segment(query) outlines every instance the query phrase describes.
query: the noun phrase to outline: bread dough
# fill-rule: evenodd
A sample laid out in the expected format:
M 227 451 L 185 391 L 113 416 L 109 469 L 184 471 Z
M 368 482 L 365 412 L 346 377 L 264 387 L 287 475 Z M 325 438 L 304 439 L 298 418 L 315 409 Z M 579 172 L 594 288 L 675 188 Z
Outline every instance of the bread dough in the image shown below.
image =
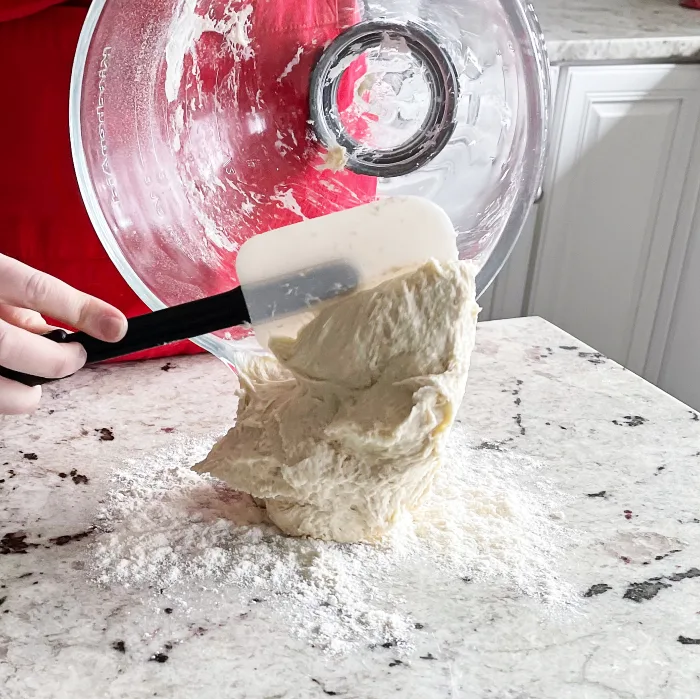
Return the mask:
M 213 448 L 205 460 L 193 468 L 200 473 L 207 472 L 264 502 L 270 519 L 285 533 L 341 542 L 376 542 L 423 501 L 440 466 L 445 442 L 464 393 L 479 309 L 475 299 L 474 269 L 469 262 L 429 262 L 417 270 L 327 306 L 293 338 L 274 337 L 268 345 L 275 356 L 253 357 L 240 373 L 241 389 L 236 425 Z
M 333 173 L 342 172 L 346 167 L 349 157 L 346 148 L 337 143 L 333 143 L 324 154 L 322 163 L 316 168 L 320 171 L 329 170 Z

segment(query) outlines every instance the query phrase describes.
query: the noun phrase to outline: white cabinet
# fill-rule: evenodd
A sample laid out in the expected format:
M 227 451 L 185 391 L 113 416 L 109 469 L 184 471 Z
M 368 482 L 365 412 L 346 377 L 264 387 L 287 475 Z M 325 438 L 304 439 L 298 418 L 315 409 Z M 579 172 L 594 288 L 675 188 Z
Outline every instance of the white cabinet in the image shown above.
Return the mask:
M 521 233 L 516 245 L 503 268 L 494 282 L 479 300 L 482 310 L 479 316 L 480 320 L 496 320 L 519 317 L 525 315 L 525 299 L 539 204 L 535 203 Z
M 553 143 L 537 231 L 526 306 L 528 314 L 543 316 L 636 372 L 654 380 L 660 373 L 665 349 L 663 342 L 669 323 L 697 197 L 700 151 L 694 145 L 700 113 L 700 66 L 630 65 L 570 67 L 561 71 L 553 131 Z
M 666 280 L 662 302 L 670 311 L 659 317 L 648 363 L 649 380 L 700 412 L 700 207 L 696 207 L 689 244 L 680 236 L 674 247 L 672 264 Z M 683 218 L 692 213 L 690 203 L 682 212 Z M 700 151 L 700 142 L 696 142 L 695 151 Z M 695 186 L 695 198 L 697 202 L 697 186 Z
M 520 317 L 526 313 L 526 294 L 530 272 L 533 247 L 538 216 L 539 203 L 535 203 L 525 224 L 514 249 L 504 267 L 500 272 L 494 282 L 479 300 L 482 309 L 480 320 L 495 320 Z M 559 66 L 550 66 L 551 99 L 553 105 L 556 99 L 559 73 Z
M 556 92 L 551 144 L 542 200 L 534 209 L 509 262 L 481 300 L 484 320 L 536 314 L 548 319 L 700 411 L 700 119 L 700 65 L 563 66 L 552 74 Z

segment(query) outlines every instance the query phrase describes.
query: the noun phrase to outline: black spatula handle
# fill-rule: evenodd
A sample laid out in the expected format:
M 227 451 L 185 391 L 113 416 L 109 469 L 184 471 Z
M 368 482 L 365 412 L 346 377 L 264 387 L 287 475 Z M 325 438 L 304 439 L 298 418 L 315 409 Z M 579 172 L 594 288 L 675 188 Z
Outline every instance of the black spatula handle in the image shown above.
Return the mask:
M 129 320 L 127 333 L 120 341 L 113 343 L 101 341 L 82 332 L 70 333 L 63 330 L 55 330 L 44 336 L 58 343 L 78 342 L 86 349 L 88 365 L 191 338 L 250 322 L 249 314 L 241 289 L 238 287 L 228 292 L 135 317 Z M 57 380 L 34 376 L 0 367 L 0 376 L 13 380 L 28 386 L 42 385 Z

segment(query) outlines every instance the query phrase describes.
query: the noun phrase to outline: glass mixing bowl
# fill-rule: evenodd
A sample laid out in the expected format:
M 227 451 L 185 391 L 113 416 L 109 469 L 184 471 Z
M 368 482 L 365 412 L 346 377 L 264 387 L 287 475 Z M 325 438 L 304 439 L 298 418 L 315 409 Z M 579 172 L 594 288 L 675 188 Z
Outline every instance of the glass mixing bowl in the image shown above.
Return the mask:
M 105 249 L 133 290 L 153 310 L 224 291 L 236 285 L 235 260 L 241 243 L 258 233 L 395 194 L 420 195 L 444 207 L 457 231 L 460 257 L 477 261 L 477 293 L 482 294 L 500 270 L 517 239 L 541 183 L 546 142 L 549 87 L 545 48 L 532 7 L 515 0 L 340 0 L 330 3 L 320 0 L 93 0 L 79 42 L 71 89 L 71 136 L 78 181 L 90 216 Z M 230 362 L 241 349 L 256 350 L 254 339 L 240 327 L 195 339 L 203 348 Z

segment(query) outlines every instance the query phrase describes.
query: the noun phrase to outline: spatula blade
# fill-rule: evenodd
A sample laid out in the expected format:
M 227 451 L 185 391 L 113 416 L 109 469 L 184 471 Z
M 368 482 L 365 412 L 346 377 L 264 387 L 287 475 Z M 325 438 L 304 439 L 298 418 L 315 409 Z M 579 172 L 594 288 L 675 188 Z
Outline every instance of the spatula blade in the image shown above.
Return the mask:
M 237 274 L 252 318 L 257 342 L 265 348 L 269 338 L 274 335 L 293 336 L 313 317 L 319 302 L 346 292 L 373 287 L 385 280 L 419 267 L 429 259 L 444 261 L 457 259 L 456 233 L 448 216 L 440 207 L 425 199 L 410 196 L 385 198 L 372 203 L 274 230 L 254 237 L 241 246 L 237 259 Z M 336 292 L 317 299 L 312 292 L 308 297 L 308 310 L 292 313 L 280 311 L 290 307 L 288 295 L 299 295 L 299 289 L 290 289 L 288 285 L 279 287 L 279 299 L 270 296 L 270 279 L 297 277 L 312 285 L 316 269 L 324 274 L 318 288 L 332 289 L 327 274 L 334 269 L 345 271 L 338 274 Z M 264 288 L 265 298 L 260 297 Z

